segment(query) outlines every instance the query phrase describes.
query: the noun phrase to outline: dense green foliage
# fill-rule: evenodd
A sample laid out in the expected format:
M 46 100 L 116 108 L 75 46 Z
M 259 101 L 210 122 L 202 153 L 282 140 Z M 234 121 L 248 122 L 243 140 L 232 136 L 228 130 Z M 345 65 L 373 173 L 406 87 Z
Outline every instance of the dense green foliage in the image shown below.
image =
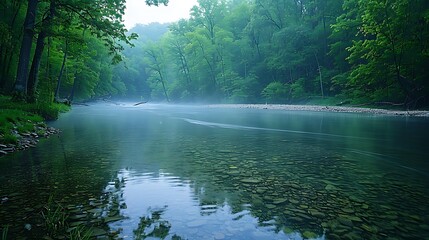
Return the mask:
M 169 30 L 160 39 L 151 42 L 147 40 L 155 25 L 144 26 L 146 30 L 137 41 L 138 49 L 127 49 L 125 53 L 128 69 L 117 67 L 114 74 L 123 79 L 139 79 L 139 85 L 126 85 L 127 89 L 139 89 L 136 94 L 151 100 L 231 102 L 247 103 L 251 102 L 292 103 L 305 102 L 335 97 L 340 102 L 376 104 L 405 104 L 407 108 L 427 106 L 429 91 L 427 67 L 429 63 L 428 47 L 429 41 L 428 1 L 396 1 L 325 0 L 291 1 L 249 0 L 235 1 L 213 0 L 198 0 L 199 5 L 191 9 L 191 18 L 171 24 Z M 138 86 L 148 87 L 143 89 Z
M 18 92 L 30 101 L 49 102 L 63 98 L 82 100 L 107 96 L 128 97 L 157 101 L 190 102 L 194 101 L 248 103 L 300 103 L 315 99 L 334 98 L 354 104 L 360 103 L 404 105 L 407 109 L 429 105 L 429 71 L 429 2 L 424 0 L 364 0 L 306 0 L 198 0 L 198 4 L 190 10 L 191 18 L 167 25 L 156 24 L 138 25 L 130 30 L 140 35 L 127 33 L 122 22 L 126 0 L 77 1 L 59 0 L 48 0 L 38 1 L 35 21 L 32 25 L 27 14 L 33 0 L 0 0 L 0 87 L 4 93 Z M 30 59 L 23 59 L 23 49 L 30 49 Z M 25 48 L 24 43 L 30 35 L 33 47 Z M 165 4 L 169 1 L 145 1 L 153 5 Z M 24 62 L 28 65 L 26 72 Z
M 103 0 L 99 1 L 81 0 L 74 1 L 66 0 L 0 0 L 0 87 L 3 93 L 9 94 L 13 92 L 15 97 L 33 102 L 38 101 L 47 103 L 67 97 L 70 101 L 75 97 L 86 99 L 97 96 L 123 93 L 124 86 L 113 78 L 111 65 L 122 60 L 120 53 L 126 44 L 132 45 L 130 41 L 136 37 L 135 33 L 127 35 L 122 19 L 125 8 L 125 0 Z M 149 0 L 145 3 L 154 5 L 167 4 L 166 0 Z

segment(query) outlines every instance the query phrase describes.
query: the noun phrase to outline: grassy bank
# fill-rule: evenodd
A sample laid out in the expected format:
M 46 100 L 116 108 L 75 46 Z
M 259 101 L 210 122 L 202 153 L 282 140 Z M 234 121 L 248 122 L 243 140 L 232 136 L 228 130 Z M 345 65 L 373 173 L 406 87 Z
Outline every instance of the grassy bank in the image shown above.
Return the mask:
M 58 119 L 59 113 L 68 111 L 70 107 L 66 105 L 53 103 L 48 104 L 46 103 L 31 103 L 13 102 L 9 96 L 0 95 L 0 144 L 6 145 L 9 144 L 17 144 L 21 137 L 33 133 L 34 136 L 43 136 L 45 133 L 46 125 L 43 121 L 47 120 L 53 120 Z

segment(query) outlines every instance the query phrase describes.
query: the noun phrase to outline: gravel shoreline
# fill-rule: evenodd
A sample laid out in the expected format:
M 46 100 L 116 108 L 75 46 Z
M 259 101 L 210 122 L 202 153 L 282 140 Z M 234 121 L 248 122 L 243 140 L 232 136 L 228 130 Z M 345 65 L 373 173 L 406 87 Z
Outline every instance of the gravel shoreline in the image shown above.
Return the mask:
M 306 105 L 295 105 L 273 104 L 214 104 L 212 105 L 208 105 L 209 108 L 236 108 L 259 109 L 279 110 L 292 111 L 305 111 L 328 112 L 356 113 L 378 114 L 381 115 L 408 116 L 429 117 L 429 111 L 421 111 L 417 110 L 411 111 L 406 111 L 392 110 L 369 108 L 350 107 L 340 106 L 328 106 Z
M 0 157 L 4 156 L 5 155 L 30 148 L 36 147 L 40 139 L 44 138 L 48 138 L 52 135 L 59 134 L 59 130 L 51 127 L 45 126 L 37 126 L 37 124 L 35 124 L 35 131 L 31 132 L 22 133 L 18 133 L 15 129 L 14 133 L 18 138 L 17 143 L 13 144 L 4 144 L 0 143 Z M 44 133 L 40 134 L 40 132 L 41 131 Z

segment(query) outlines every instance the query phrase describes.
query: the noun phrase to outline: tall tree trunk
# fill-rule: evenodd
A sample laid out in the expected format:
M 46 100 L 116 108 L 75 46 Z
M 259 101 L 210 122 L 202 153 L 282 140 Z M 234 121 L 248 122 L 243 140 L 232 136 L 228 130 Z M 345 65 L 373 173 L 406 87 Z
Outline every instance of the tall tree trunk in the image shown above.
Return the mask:
M 74 79 L 73 85 L 69 98 L 68 98 L 71 104 L 73 101 L 75 92 L 76 86 L 77 88 L 78 81 L 76 77 L 77 73 L 77 70 L 74 75 L 75 76 Z
M 5 86 L 6 78 L 6 73 L 5 75 L 6 69 L 6 63 L 7 55 L 5 50 L 3 50 L 5 45 L 1 45 L 3 46 L 0 46 L 0 88 L 3 88 L 4 84 Z
M 321 97 L 324 98 L 323 82 L 322 79 L 321 66 L 320 66 L 318 58 L 316 53 L 314 51 L 314 54 L 318 68 L 319 78 L 320 87 L 321 93 Z
M 11 57 L 15 55 L 15 51 L 14 51 L 16 43 L 16 41 L 6 41 L 8 42 L 2 44 L 0 47 L 0 88 L 4 87 L 8 79 L 9 75 L 9 71 L 10 61 L 7 60 L 11 58 Z M 17 16 L 22 5 L 21 1 L 16 2 L 14 1 L 15 2 L 11 4 L 13 13 L 12 12 L 12 17 L 9 24 L 10 28 L 11 39 L 18 39 L 21 37 L 17 38 L 16 37 L 16 29 L 15 31 L 13 30 L 17 28 L 15 25 L 17 17 Z
M 170 102 L 167 92 L 163 77 L 161 72 L 159 72 L 159 74 L 161 81 L 163 89 L 167 102 Z
M 27 87 L 27 91 L 29 98 L 29 102 L 36 102 L 36 91 L 39 79 L 38 76 L 41 60 L 44 49 L 45 44 L 44 42 L 51 25 L 53 18 L 55 14 L 55 0 L 51 0 L 50 5 L 50 10 L 48 16 L 44 19 L 43 24 L 41 31 L 38 35 L 35 52 L 34 54 L 29 76 Z
M 28 6 L 24 23 L 24 33 L 21 46 L 18 65 L 16 80 L 14 89 L 20 99 L 21 98 L 26 97 L 27 93 L 27 85 L 28 69 L 33 38 L 34 32 L 35 19 L 37 10 L 38 0 L 28 0 Z
M 55 93 L 55 101 L 58 101 L 59 99 L 59 93 L 61 82 L 61 80 L 63 73 L 67 58 L 68 50 L 68 40 L 66 40 L 66 44 L 64 54 L 62 65 L 60 71 L 57 82 L 57 85 Z

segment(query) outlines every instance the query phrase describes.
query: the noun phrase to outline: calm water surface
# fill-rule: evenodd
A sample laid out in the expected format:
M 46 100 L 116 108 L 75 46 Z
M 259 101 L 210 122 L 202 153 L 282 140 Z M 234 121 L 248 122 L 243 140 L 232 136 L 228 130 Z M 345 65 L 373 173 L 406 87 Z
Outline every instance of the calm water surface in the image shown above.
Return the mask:
M 211 108 L 195 106 L 141 105 L 122 104 L 116 105 L 99 104 L 91 106 L 77 106 L 50 125 L 62 129 L 61 134 L 42 141 L 36 148 L 0 158 L 0 194 L 2 201 L 0 208 L 0 226 L 9 225 L 10 240 L 19 237 L 40 238 L 44 227 L 41 215 L 50 198 L 61 204 L 69 214 L 68 226 L 92 226 L 93 234 L 125 239 L 385 239 L 429 239 L 429 120 L 425 118 L 399 117 L 375 115 L 289 111 Z

